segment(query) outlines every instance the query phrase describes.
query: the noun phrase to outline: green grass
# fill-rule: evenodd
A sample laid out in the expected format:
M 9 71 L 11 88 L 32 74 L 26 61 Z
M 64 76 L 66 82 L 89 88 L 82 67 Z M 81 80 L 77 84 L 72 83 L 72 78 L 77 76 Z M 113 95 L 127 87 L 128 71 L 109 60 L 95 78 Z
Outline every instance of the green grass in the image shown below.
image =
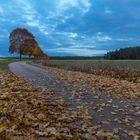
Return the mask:
M 78 65 L 89 66 L 93 68 L 104 67 L 109 67 L 107 66 L 112 67 L 127 68 L 129 68 L 140 69 L 140 60 L 51 60 L 44 62 L 47 63 L 45 64 L 49 66 L 60 67 L 70 67 L 74 65 Z
M 9 68 L 8 69 L 8 64 L 10 64 L 10 63 L 18 61 L 18 59 L 6 58 L 0 58 L 0 70 L 8 70 Z

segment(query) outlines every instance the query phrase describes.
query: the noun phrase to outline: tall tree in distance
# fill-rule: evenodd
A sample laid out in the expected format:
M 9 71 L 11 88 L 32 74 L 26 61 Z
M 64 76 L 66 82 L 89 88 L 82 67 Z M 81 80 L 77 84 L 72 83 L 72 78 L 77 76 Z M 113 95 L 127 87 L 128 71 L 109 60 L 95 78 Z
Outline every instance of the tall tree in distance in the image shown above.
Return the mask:
M 20 54 L 20 59 L 23 53 L 24 54 L 21 50 L 23 49 L 20 49 L 21 46 L 26 43 L 27 46 L 27 40 L 31 40 L 29 41 L 28 42 L 28 43 L 34 40 L 35 40 L 35 39 L 32 33 L 31 33 L 26 29 L 22 28 L 18 28 L 14 30 L 13 30 L 10 34 L 9 40 L 10 38 L 10 43 L 9 52 L 12 53 L 16 53 Z M 28 45 L 29 47 L 29 44 Z
M 122 48 L 121 49 L 114 51 L 108 52 L 105 56 L 106 59 L 116 59 L 114 60 L 119 59 L 140 59 L 140 47 L 138 46 L 134 47 Z
M 49 58 L 47 54 L 44 54 L 44 53 L 39 46 L 32 33 L 31 33 L 26 29 L 22 28 L 18 28 L 14 30 L 10 33 L 10 43 L 9 52 L 12 53 L 16 53 L 20 54 L 20 60 L 23 54 L 24 55 L 28 55 L 30 60 L 31 55 L 32 56 L 35 56 L 33 57 L 42 59 L 47 59 Z

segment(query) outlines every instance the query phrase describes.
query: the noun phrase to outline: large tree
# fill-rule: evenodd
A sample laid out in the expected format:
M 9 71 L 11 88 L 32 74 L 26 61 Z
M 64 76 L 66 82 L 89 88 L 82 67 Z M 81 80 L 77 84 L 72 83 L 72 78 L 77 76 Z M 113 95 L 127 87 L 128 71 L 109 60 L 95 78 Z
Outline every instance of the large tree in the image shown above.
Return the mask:
M 38 58 L 42 56 L 43 52 L 40 47 L 36 44 L 32 54 L 35 58 Z
M 27 39 L 29 40 L 25 40 L 25 41 L 20 47 L 20 51 L 19 49 L 20 53 L 20 54 L 24 55 L 28 55 L 29 56 L 29 60 L 31 56 L 34 55 L 34 51 L 36 48 L 36 47 L 40 48 L 38 44 L 34 39 Z M 40 50 L 41 50 L 42 49 L 40 49 Z
M 23 50 L 19 47 L 23 47 L 23 44 L 26 44 L 26 47 L 29 46 L 27 47 L 31 46 L 30 47 L 33 45 L 30 46 L 30 44 L 27 45 L 28 44 L 26 43 L 30 43 L 35 41 L 35 39 L 32 33 L 31 33 L 26 29 L 22 28 L 18 28 L 14 30 L 10 33 L 10 43 L 9 52 L 12 53 L 19 53 L 20 55 L 20 59 L 22 55 L 23 54 L 25 53 L 20 50 Z

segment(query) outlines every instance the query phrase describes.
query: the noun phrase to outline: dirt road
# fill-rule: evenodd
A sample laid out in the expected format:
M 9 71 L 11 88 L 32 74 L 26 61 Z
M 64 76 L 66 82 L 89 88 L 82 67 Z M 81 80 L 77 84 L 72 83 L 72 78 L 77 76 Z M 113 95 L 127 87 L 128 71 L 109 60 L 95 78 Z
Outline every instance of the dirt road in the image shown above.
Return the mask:
M 16 63 L 11 63 L 9 66 L 10 70 L 17 75 L 22 77 L 26 80 L 31 82 L 36 86 L 49 89 L 51 91 L 53 90 L 55 93 L 50 100 L 55 100 L 60 99 L 67 103 L 68 104 L 68 108 L 66 108 L 70 111 L 75 111 L 80 109 L 78 108 L 83 108 L 87 111 L 88 110 L 89 115 L 92 119 L 91 126 L 95 131 L 102 130 L 113 132 L 113 134 L 118 136 L 118 139 L 125 140 L 133 140 L 133 138 L 137 138 L 137 135 L 140 135 L 140 103 L 139 99 L 127 99 L 123 98 L 121 99 L 117 99 L 116 97 L 103 93 L 97 93 L 91 90 L 91 88 L 87 86 L 85 86 L 79 83 L 72 85 L 74 84 L 66 84 L 64 81 L 60 80 L 59 75 L 56 75 L 50 71 L 47 71 L 37 67 L 27 64 L 24 62 L 14 62 Z

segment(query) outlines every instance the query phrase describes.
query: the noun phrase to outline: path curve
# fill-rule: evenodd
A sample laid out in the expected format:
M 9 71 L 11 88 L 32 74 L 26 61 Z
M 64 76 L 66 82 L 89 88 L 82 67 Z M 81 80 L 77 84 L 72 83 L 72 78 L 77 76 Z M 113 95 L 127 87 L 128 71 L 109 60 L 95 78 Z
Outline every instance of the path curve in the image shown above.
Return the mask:
M 59 79 L 59 76 L 53 73 L 31 65 L 26 63 L 27 62 L 16 62 L 9 64 L 9 66 L 10 70 L 17 75 L 22 77 L 26 80 L 32 82 L 33 84 L 43 88 L 46 88 L 50 90 L 55 90 L 56 95 L 55 93 L 52 97 L 52 100 L 57 99 L 62 99 L 69 104 L 68 108 L 70 111 L 75 110 L 79 110 L 77 109 L 81 106 L 87 107 L 89 111 L 90 115 L 93 119 L 91 126 L 96 128 L 99 129 L 101 128 L 110 131 L 114 131 L 119 135 L 120 139 L 131 140 L 134 138 L 126 133 L 132 132 L 137 134 L 140 130 L 140 111 L 139 113 L 140 107 L 140 101 L 136 99 L 128 100 L 130 99 L 116 99 L 115 97 L 100 93 L 98 95 L 92 91 L 90 87 L 86 87 L 81 85 L 78 83 L 74 85 L 70 84 L 67 84 Z
M 27 81 L 31 82 L 36 85 L 40 87 L 46 88 L 44 87 L 51 88 L 49 89 L 56 87 L 54 88 L 59 88 L 65 84 L 61 81 L 57 79 L 59 78 L 55 75 L 38 67 L 33 66 L 28 64 L 25 62 L 16 62 L 9 64 L 9 69 L 15 74 L 22 77 L 23 78 Z

